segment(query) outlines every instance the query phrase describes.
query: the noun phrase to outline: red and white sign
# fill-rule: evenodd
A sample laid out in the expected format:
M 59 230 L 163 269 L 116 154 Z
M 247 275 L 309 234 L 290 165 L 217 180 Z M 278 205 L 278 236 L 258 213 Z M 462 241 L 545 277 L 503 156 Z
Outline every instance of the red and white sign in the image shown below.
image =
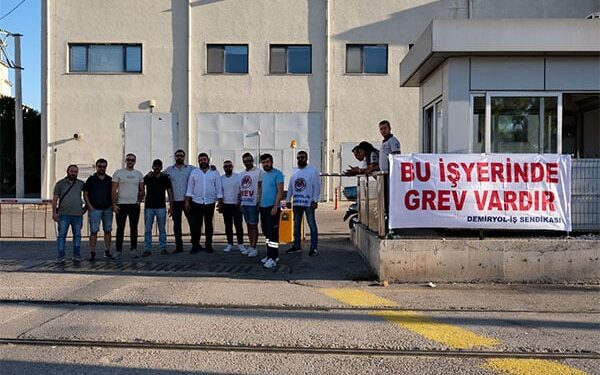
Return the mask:
M 571 231 L 571 158 L 567 155 L 507 154 L 412 154 L 412 155 L 390 155 L 390 183 L 389 228 L 439 227 L 450 228 L 551 230 Z

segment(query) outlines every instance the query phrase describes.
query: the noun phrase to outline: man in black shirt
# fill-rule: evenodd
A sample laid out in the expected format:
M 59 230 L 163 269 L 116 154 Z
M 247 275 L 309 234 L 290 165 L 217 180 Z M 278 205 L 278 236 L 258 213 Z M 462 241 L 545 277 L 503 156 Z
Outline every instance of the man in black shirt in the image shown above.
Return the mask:
M 101 158 L 96 161 L 96 173 L 88 178 L 84 185 L 84 197 L 88 211 L 90 254 L 90 261 L 94 261 L 96 256 L 97 234 L 100 228 L 100 222 L 102 222 L 104 235 L 104 247 L 105 245 L 104 258 L 113 259 L 110 251 L 111 235 L 113 214 L 112 207 L 111 185 L 112 177 L 106 174 L 107 161 Z
M 151 255 L 152 241 L 152 226 L 156 216 L 159 233 L 159 247 L 162 254 L 168 254 L 166 247 L 166 230 L 165 226 L 166 222 L 165 192 L 167 193 L 169 202 L 168 215 L 172 214 L 172 209 L 173 197 L 171 183 L 169 177 L 165 174 L 161 173 L 163 162 L 159 159 L 153 161 L 152 167 L 153 171 L 148 173 L 144 178 L 144 184 L 146 188 L 144 216 L 145 214 L 145 249 L 142 256 L 147 256 Z

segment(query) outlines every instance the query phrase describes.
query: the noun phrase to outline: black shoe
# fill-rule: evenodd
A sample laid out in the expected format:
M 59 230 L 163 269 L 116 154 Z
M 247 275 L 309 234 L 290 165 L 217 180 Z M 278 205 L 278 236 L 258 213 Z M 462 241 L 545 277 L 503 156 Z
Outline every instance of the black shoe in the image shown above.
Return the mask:
M 190 251 L 190 254 L 194 254 L 198 253 L 201 249 L 201 247 L 196 245 L 194 245 Z
M 142 257 L 147 257 L 152 255 L 151 251 L 147 250 L 142 253 Z
M 111 251 L 107 250 L 104 253 L 104 258 L 109 259 L 114 259 L 114 258 L 110 252 Z
M 294 246 L 293 246 L 286 251 L 287 254 L 300 253 L 302 252 L 302 249 Z
M 315 247 L 314 249 L 310 249 L 309 254 L 309 256 L 316 256 L 318 255 L 318 251 Z
M 89 261 L 92 262 L 94 262 L 96 259 L 96 254 L 95 252 L 91 252 L 90 255 Z
M 214 248 L 213 250 L 212 246 L 207 246 L 205 249 L 205 251 L 209 253 L 213 253 L 214 252 Z
M 177 248 L 171 253 L 173 254 L 178 253 L 182 253 L 184 251 L 183 248 Z

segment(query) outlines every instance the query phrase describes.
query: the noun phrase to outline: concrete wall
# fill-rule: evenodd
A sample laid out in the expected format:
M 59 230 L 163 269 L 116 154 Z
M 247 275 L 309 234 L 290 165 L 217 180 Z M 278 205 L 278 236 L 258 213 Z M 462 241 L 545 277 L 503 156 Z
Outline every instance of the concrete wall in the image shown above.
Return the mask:
M 600 240 L 596 239 L 494 239 L 438 239 L 382 240 L 359 223 L 352 235 L 353 242 L 380 280 L 403 282 L 469 282 L 473 281 L 528 282 L 563 282 L 596 281 L 600 280 Z

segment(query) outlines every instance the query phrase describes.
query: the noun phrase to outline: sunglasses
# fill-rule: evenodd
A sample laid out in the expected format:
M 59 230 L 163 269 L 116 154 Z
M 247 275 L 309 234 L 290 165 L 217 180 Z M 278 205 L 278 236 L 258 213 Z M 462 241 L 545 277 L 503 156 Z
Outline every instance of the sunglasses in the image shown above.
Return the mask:
M 303 156 L 299 156 L 298 158 L 297 156 L 297 160 L 303 160 L 307 158 Z
M 185 155 L 179 154 L 178 155 L 174 155 L 179 158 L 180 156 L 181 158 L 185 157 Z
M 107 168 L 107 165 L 98 165 L 95 167 L 99 168 L 103 168 L 103 169 Z
M 129 158 L 125 160 L 128 162 L 135 162 L 136 160 L 137 159 L 133 159 Z

